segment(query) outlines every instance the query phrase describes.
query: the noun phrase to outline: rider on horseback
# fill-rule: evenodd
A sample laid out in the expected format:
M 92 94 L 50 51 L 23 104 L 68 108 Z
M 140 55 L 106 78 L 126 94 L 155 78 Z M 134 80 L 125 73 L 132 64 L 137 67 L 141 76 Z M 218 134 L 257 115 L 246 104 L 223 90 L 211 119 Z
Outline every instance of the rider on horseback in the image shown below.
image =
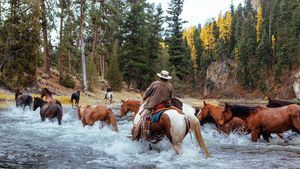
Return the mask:
M 145 92 L 143 98 L 143 102 L 147 101 L 146 102 L 143 107 L 144 109 L 141 113 L 141 119 L 138 126 L 134 126 L 132 132 L 132 140 L 136 140 L 138 135 L 139 135 L 140 128 L 142 129 L 141 134 L 141 138 L 144 138 L 145 140 L 149 140 L 150 132 L 150 118 L 152 114 L 153 114 L 155 109 L 164 107 L 167 108 L 171 107 L 171 102 L 174 90 L 172 86 L 172 85 L 167 81 L 173 77 L 169 76 L 169 72 L 162 69 L 161 73 L 157 73 L 157 76 L 159 76 L 159 80 L 152 82 Z

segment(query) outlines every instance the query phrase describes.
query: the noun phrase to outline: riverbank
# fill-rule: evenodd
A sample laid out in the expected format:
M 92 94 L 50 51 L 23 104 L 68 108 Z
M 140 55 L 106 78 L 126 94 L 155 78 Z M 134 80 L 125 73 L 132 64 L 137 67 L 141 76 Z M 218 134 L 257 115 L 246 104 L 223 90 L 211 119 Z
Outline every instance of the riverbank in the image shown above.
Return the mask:
M 105 92 L 106 91 L 99 91 L 96 93 L 89 93 L 89 96 L 84 95 L 81 93 L 79 105 L 92 105 L 105 104 L 105 98 L 104 100 Z M 268 100 L 261 100 L 257 99 L 253 100 L 231 99 L 205 99 L 205 101 L 214 104 L 223 106 L 225 102 L 232 103 L 248 104 L 253 105 L 259 105 L 266 104 Z M 113 104 L 117 103 L 121 103 L 121 100 L 141 100 L 142 98 L 140 93 L 136 92 L 131 92 L 123 91 L 121 92 L 113 92 Z M 10 91 L 0 90 L 0 109 L 10 106 L 15 104 L 14 95 L 14 93 L 8 92 Z M 183 103 L 189 104 L 193 106 L 198 106 L 196 107 L 203 105 L 204 100 L 199 98 L 183 97 L 184 98 L 179 98 Z M 70 105 L 70 95 L 59 95 L 61 96 L 54 95 L 53 97 L 58 100 L 64 105 Z M 39 94 L 30 94 L 34 97 L 39 97 Z

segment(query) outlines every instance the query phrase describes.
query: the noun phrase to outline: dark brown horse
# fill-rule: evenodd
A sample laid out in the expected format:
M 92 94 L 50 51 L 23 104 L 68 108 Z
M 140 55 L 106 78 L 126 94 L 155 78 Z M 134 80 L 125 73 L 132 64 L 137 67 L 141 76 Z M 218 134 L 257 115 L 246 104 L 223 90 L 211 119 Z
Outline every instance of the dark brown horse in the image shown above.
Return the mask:
M 40 98 L 36 97 L 34 97 L 34 104 L 33 108 L 34 112 L 39 106 L 40 108 L 40 114 L 42 121 L 45 121 L 45 118 L 49 118 L 51 119 L 56 117 L 58 121 L 58 124 L 61 125 L 62 117 L 63 116 L 62 109 L 60 105 L 55 103 L 53 104 L 52 102 L 51 104 L 45 101 Z
M 221 131 L 226 134 L 233 132 L 245 133 L 247 131 L 246 122 L 241 119 L 237 117 L 233 117 L 233 119 L 226 124 L 227 125 L 221 126 L 219 124 L 222 119 L 222 112 L 225 110 L 222 107 L 210 104 L 203 101 L 204 105 L 201 109 L 201 113 L 198 114 L 197 117 L 198 118 L 200 122 L 208 116 L 211 115 L 216 123 L 215 123 L 217 128 Z
M 50 104 L 56 103 L 60 105 L 62 109 L 62 105 L 60 101 L 56 99 L 53 99 L 52 94 L 52 92 L 47 88 L 43 88 L 41 92 L 41 98 L 43 99 L 45 97 L 47 102 Z
M 25 107 L 28 106 L 31 111 L 31 109 L 33 100 L 32 96 L 31 96 L 27 94 L 22 94 L 18 89 L 15 94 L 16 107 L 18 107 L 23 106 L 23 110 L 25 110 Z
M 78 106 L 80 97 L 80 91 L 79 90 L 77 92 L 73 93 L 72 93 L 70 102 L 72 102 L 72 106 L 73 108 L 73 104 L 75 100 L 75 106 Z
M 115 131 L 117 132 L 118 130 L 117 122 L 114 115 L 113 111 L 105 106 L 99 105 L 95 107 L 88 105 L 82 111 L 80 107 L 79 106 L 77 110 L 79 119 L 80 119 L 83 125 L 83 126 L 88 125 L 89 125 L 93 126 L 96 121 L 105 121 L 108 125 L 112 125 Z
M 285 100 L 275 99 L 268 98 L 268 102 L 266 106 L 270 108 L 273 108 L 285 106 L 292 104 L 298 104 L 299 106 L 299 103 L 290 102 Z
M 223 118 L 220 125 L 224 125 L 230 121 L 234 117 L 238 117 L 246 121 L 248 129 L 251 131 L 251 137 L 252 141 L 256 142 L 260 137 L 261 134 L 265 140 L 269 142 L 269 137 L 271 133 L 281 133 L 291 129 L 299 133 L 300 131 L 300 106 L 294 104 L 282 107 L 276 108 L 270 108 L 262 106 L 251 107 L 247 106 L 237 105 L 230 105 L 225 102 L 225 109 L 222 113 Z

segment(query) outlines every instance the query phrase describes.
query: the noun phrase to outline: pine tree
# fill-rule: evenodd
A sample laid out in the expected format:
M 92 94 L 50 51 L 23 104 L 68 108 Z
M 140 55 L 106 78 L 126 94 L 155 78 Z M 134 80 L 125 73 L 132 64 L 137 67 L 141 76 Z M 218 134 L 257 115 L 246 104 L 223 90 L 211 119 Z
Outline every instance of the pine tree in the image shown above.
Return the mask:
M 37 63 L 39 55 L 40 37 L 40 26 L 39 22 L 40 14 L 40 10 L 38 4 L 16 0 L 10 2 L 8 17 L 3 26 L 3 33 L 1 37 L 2 40 L 7 43 L 4 50 L 5 51 L 3 61 L 1 57 L 2 71 L 0 75 L 0 79 L 3 84 L 12 89 L 13 89 L 25 86 L 30 86 L 36 82 L 36 77 Z
M 184 45 L 183 41 L 182 30 L 182 26 L 183 22 L 180 16 L 182 12 L 183 8 L 183 0 L 171 0 L 169 4 L 168 11 L 167 10 L 168 15 L 167 20 L 168 25 L 167 36 L 167 40 L 169 48 L 169 54 L 170 58 L 169 60 L 172 67 L 172 71 L 176 73 L 174 74 L 181 80 L 183 80 L 190 72 L 187 71 L 186 66 L 188 63 L 186 58 Z
M 148 85 L 151 78 L 149 72 L 151 72 L 151 66 L 148 61 L 149 52 L 148 54 L 149 46 L 149 35 L 150 37 L 149 25 L 147 21 L 149 17 L 146 12 L 146 9 L 148 5 L 144 0 L 140 1 L 136 1 L 130 2 L 130 8 L 124 22 L 123 29 L 124 27 L 123 33 L 124 37 L 123 38 L 124 43 L 122 45 L 122 51 L 123 55 L 121 61 L 123 76 L 126 77 L 126 81 L 129 86 L 133 83 L 139 89 L 145 89 Z
M 156 72 L 160 72 L 162 68 L 157 64 L 162 54 L 162 49 L 161 42 L 163 42 L 162 34 L 164 30 L 163 27 L 164 18 L 163 15 L 163 11 L 161 5 L 159 4 L 154 10 L 154 6 L 151 6 L 148 11 L 149 23 L 148 27 L 149 27 L 150 32 L 149 43 L 148 55 L 149 53 L 148 59 L 149 57 L 147 65 L 153 65 L 152 69 L 148 70 L 149 79 L 145 79 L 145 82 L 148 84 L 154 80 Z
M 252 7 L 250 0 L 247 0 L 244 12 L 246 16 L 242 24 L 241 31 L 241 35 L 239 39 L 238 40 L 238 64 L 237 77 L 239 80 L 240 84 L 241 84 L 245 87 L 251 88 L 255 87 L 255 80 L 259 72 L 257 72 L 258 70 L 256 66 L 257 62 L 255 58 L 256 42 L 256 31 L 255 24 L 254 15 Z
M 116 91 L 120 91 L 122 88 L 122 83 L 123 79 L 122 74 L 119 69 L 118 56 L 118 42 L 117 40 L 114 44 L 112 51 L 112 55 L 111 56 L 109 65 L 107 75 L 107 79 L 112 89 L 112 90 Z

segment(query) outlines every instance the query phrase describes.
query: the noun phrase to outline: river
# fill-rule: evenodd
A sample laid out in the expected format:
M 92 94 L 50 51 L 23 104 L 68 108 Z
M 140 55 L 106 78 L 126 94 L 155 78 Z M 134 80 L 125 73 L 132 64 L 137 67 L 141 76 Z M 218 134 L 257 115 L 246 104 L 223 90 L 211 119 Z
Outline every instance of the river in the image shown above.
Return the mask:
M 116 168 L 120 169 L 125 168 L 161 168 L 166 169 L 171 168 L 175 169 L 188 168 L 252 168 L 300 168 L 300 137 L 298 136 L 291 139 L 288 143 L 274 135 L 269 144 L 261 139 L 257 144 L 250 141 L 250 135 L 242 135 L 236 134 L 224 135 L 218 133 L 213 125 L 204 125 L 202 129 L 202 133 L 212 157 L 207 159 L 202 152 L 189 135 L 185 139 L 182 147 L 184 152 L 180 155 L 176 155 L 170 144 L 166 139 L 154 146 L 150 152 L 147 143 L 133 142 L 127 137 L 130 133 L 132 125 L 129 115 L 122 119 L 117 118 L 119 127 L 119 133 L 113 132 L 109 126 L 100 127 L 100 122 L 93 126 L 82 127 L 81 122 L 77 119 L 76 109 L 68 107 L 64 107 L 64 113 L 62 125 L 58 126 L 57 121 L 51 122 L 49 119 L 42 123 L 39 114 L 39 108 L 36 112 L 27 110 L 23 111 L 12 106 L 0 111 L 0 168 L 52 168 L 57 169 L 61 168 L 65 169 L 72 168 Z M 117 114 L 119 106 L 115 104 L 113 110 Z M 292 133 L 288 132 L 283 135 L 286 137 Z

